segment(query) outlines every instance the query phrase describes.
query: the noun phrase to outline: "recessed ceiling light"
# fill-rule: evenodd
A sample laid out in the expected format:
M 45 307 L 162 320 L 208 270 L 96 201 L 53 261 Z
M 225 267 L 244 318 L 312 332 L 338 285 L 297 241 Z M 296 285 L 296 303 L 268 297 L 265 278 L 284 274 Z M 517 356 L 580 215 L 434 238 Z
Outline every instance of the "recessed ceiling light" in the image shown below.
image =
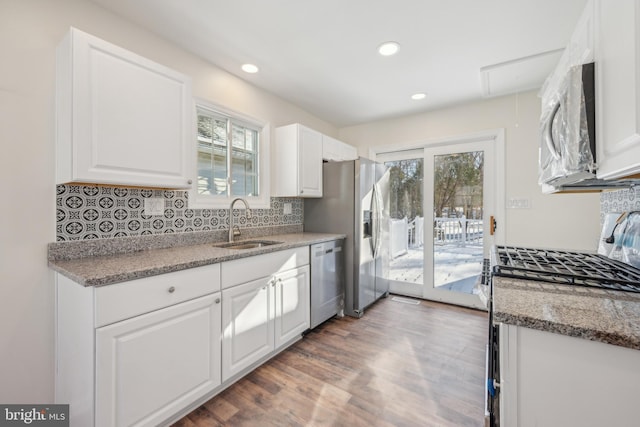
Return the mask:
M 259 69 L 256 65 L 247 63 L 247 64 L 242 65 L 242 70 L 248 73 L 256 73 L 260 70 Z
M 426 94 L 424 93 L 416 93 L 411 96 L 411 99 L 416 100 L 421 100 L 426 98 Z
M 380 55 L 386 56 L 390 56 L 395 54 L 398 52 L 399 48 L 399 43 L 393 41 L 389 41 L 382 44 L 378 47 L 378 51 Z

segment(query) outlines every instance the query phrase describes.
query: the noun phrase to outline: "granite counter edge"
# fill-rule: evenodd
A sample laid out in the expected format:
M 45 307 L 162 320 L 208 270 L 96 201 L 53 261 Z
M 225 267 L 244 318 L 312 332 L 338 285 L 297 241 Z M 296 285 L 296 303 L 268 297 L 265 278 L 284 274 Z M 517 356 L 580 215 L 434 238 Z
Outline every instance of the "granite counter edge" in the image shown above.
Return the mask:
M 516 326 L 524 327 L 545 332 L 555 333 L 567 336 L 615 345 L 636 350 L 640 350 L 640 341 L 637 336 L 629 335 L 625 335 L 599 330 L 583 328 L 568 324 L 558 323 L 522 315 L 515 315 L 498 311 L 494 311 L 493 323 L 503 323 Z
M 285 242 L 280 244 L 253 249 L 229 252 L 222 255 L 204 259 L 160 265 L 136 270 L 131 270 L 124 272 L 110 273 L 95 277 L 86 277 L 64 267 L 64 261 L 48 260 L 48 266 L 55 271 L 84 287 L 99 287 L 178 271 L 239 259 L 290 249 L 346 238 L 345 234 L 315 233 L 307 233 L 315 236 L 311 238 L 305 238 L 302 233 L 293 233 L 300 234 L 300 240 L 295 242 Z M 269 237 L 277 239 L 279 235 L 273 235 Z M 107 255 L 94 258 L 98 263 L 100 258 Z M 180 250 L 179 246 L 176 250 Z

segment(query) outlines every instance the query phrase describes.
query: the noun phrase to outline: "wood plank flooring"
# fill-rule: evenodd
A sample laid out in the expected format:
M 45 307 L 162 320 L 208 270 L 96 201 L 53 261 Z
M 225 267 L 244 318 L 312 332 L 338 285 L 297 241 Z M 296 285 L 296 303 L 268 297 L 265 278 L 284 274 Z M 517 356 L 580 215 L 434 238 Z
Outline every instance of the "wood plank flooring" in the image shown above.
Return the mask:
M 487 313 L 426 301 L 416 305 L 393 301 L 390 297 L 373 304 L 361 319 L 348 318 L 332 319 L 312 331 L 302 340 L 210 400 L 176 423 L 172 427 L 217 426 L 451 426 L 484 426 L 485 345 L 487 337 Z

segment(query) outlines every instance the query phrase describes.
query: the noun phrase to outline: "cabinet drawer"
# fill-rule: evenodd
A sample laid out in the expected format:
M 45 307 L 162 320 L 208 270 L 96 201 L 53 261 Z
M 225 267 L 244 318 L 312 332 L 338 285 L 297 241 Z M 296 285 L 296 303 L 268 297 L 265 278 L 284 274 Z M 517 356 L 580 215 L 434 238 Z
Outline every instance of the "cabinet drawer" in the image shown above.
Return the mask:
M 215 292 L 220 291 L 220 264 L 209 265 L 116 284 L 97 288 L 95 292 L 96 319 L 96 327 L 102 326 L 201 296 Z
M 304 265 L 309 264 L 309 247 L 306 246 L 298 248 L 290 249 L 222 263 L 221 268 L 221 274 L 222 288 L 224 289 L 261 278 L 275 274 L 280 271 L 284 271 Z

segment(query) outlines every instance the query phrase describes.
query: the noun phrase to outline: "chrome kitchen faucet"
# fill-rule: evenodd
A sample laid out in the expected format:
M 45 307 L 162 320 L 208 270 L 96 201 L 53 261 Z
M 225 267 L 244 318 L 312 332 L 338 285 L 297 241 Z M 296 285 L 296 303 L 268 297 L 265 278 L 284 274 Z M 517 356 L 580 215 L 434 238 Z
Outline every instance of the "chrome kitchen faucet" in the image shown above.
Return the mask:
M 242 198 L 235 198 L 231 203 L 229 209 L 229 231 L 228 242 L 233 242 L 235 237 L 241 235 L 240 230 L 238 225 L 233 226 L 233 209 L 234 205 L 238 200 L 244 203 L 246 210 L 246 215 L 247 219 L 252 219 L 252 213 L 249 205 L 247 201 Z

